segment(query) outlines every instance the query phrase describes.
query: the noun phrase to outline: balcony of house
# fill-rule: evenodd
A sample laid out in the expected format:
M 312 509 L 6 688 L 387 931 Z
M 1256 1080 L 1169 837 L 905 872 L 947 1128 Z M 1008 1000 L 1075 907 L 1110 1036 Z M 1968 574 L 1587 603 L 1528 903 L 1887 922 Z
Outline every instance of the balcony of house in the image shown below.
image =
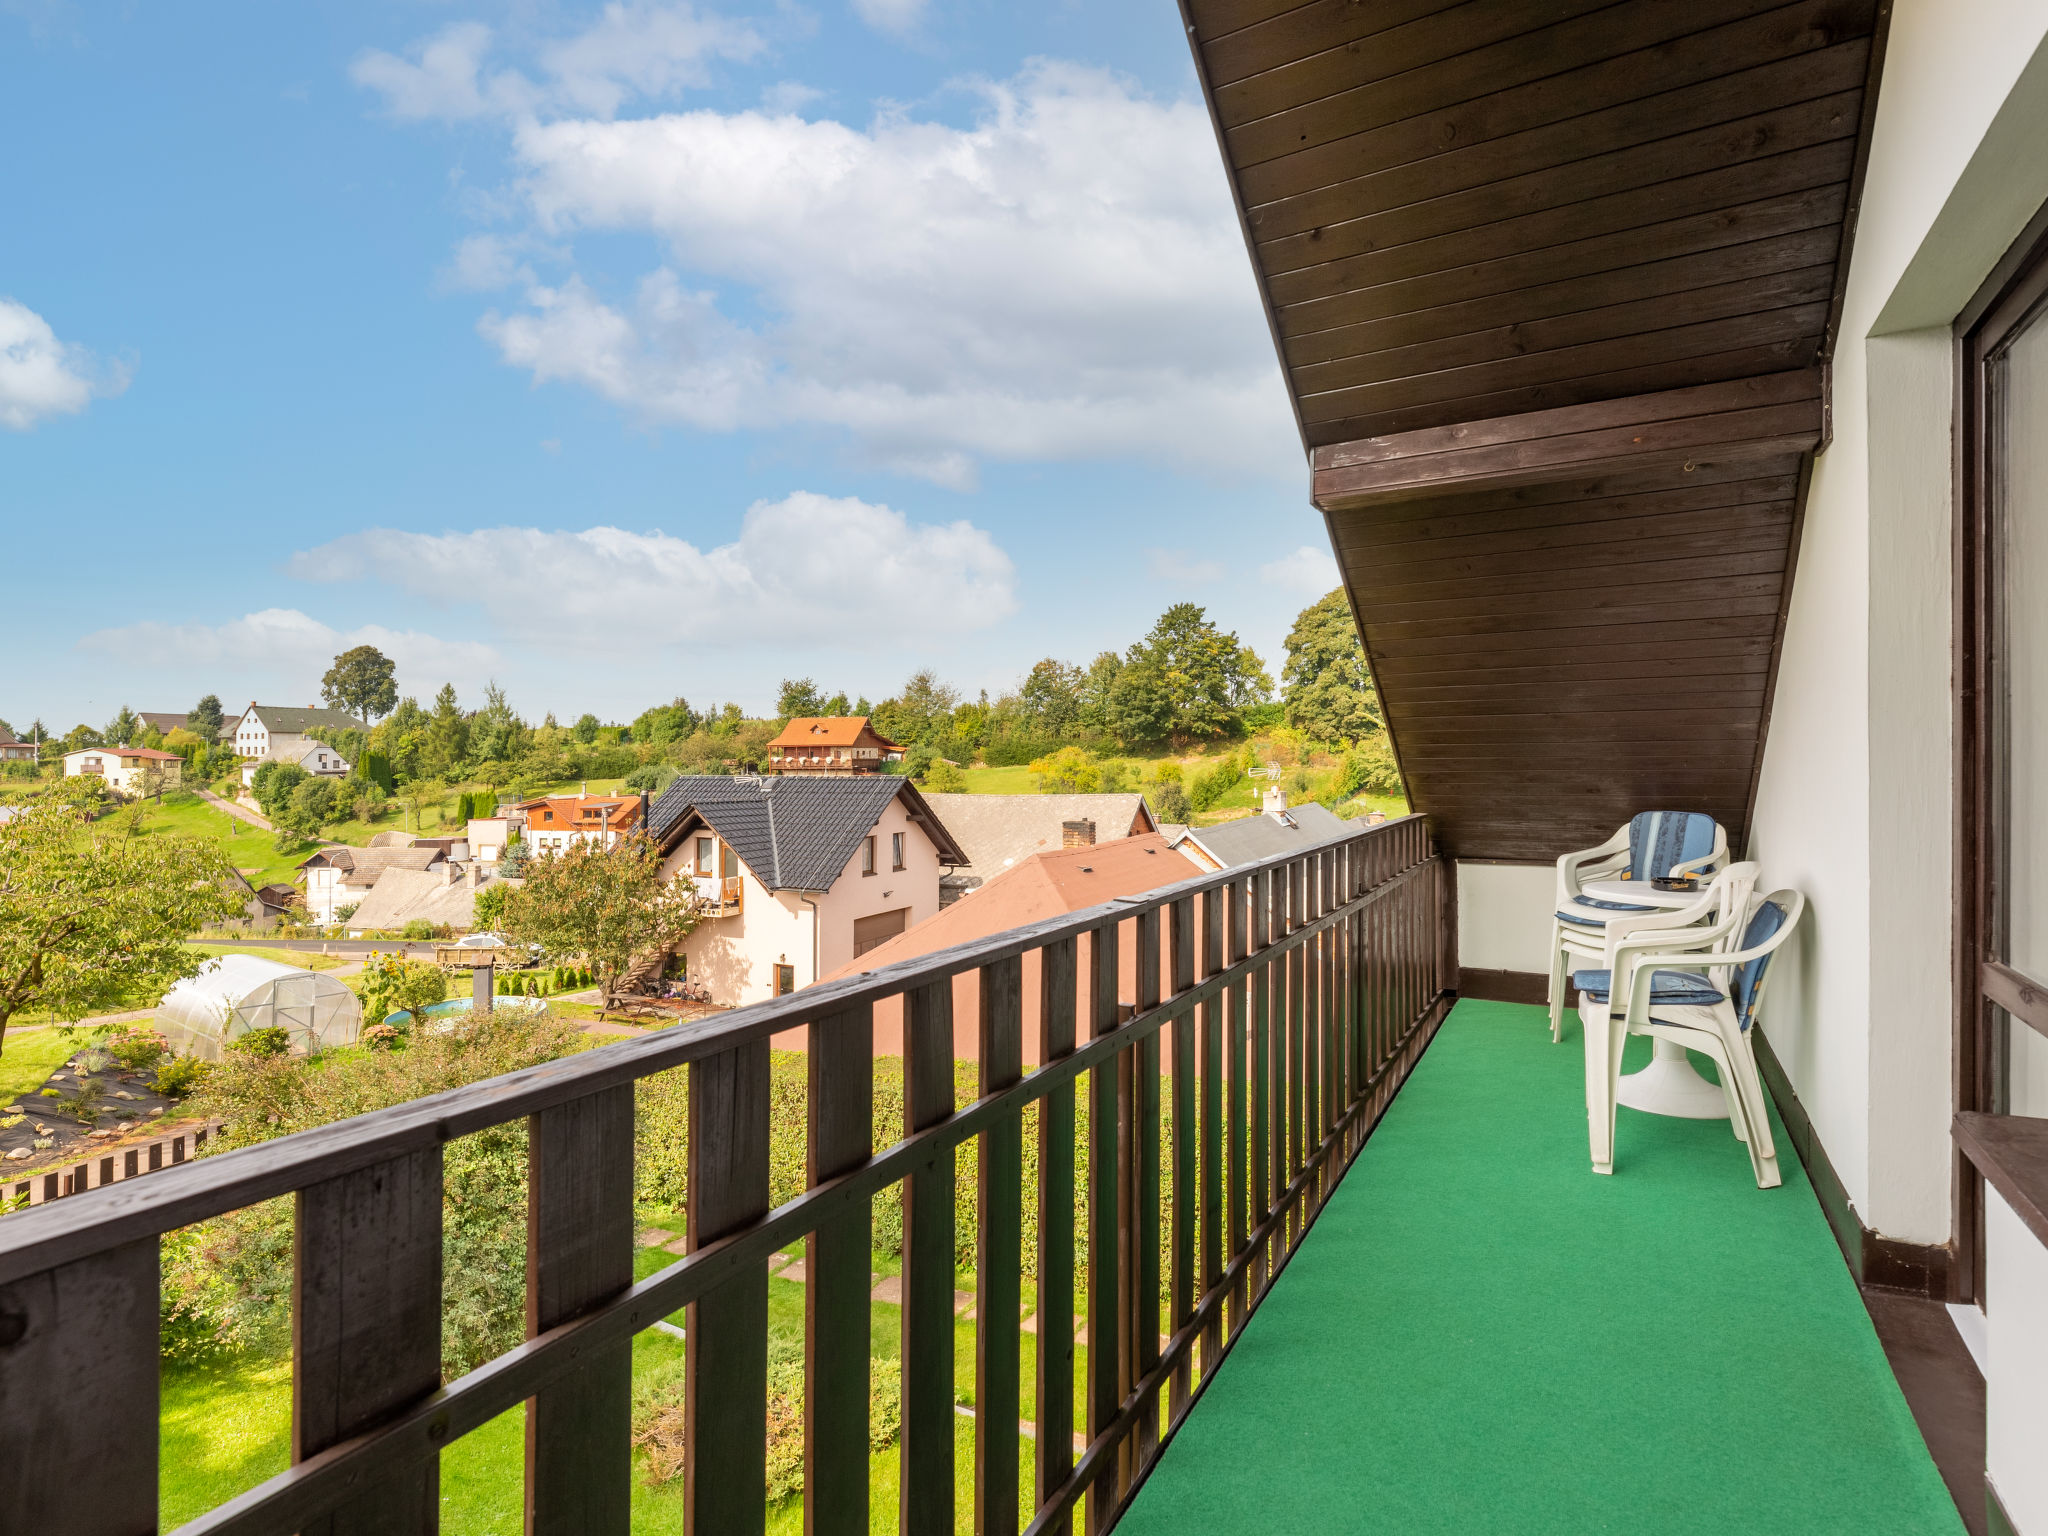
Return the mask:
M 860 748 L 794 747 L 772 749 L 766 762 L 770 771 L 787 774 L 867 774 L 885 771 L 887 763 L 880 751 Z
M 633 1528 L 733 1532 L 1557 1531 L 1938 1532 L 1962 1527 L 1812 1191 L 1788 1150 L 1781 1187 L 1760 1190 L 1729 1123 L 1623 1113 L 1613 1176 L 1590 1171 L 1581 1043 L 1553 1043 L 1543 1007 L 1458 1000 L 1456 879 L 1420 816 L 1121 901 L 0 1219 L 0 1415 L 9 1529 L 95 1531 L 497 1530 L 621 1533 Z M 273 1472 L 174 1507 L 160 1441 L 159 1245 L 165 1233 L 292 1193 L 291 1421 Z M 526 1133 L 525 1344 L 443 1380 L 443 1145 L 509 1123 Z M 688 1194 L 679 1237 L 636 1204 L 636 1097 L 686 1067 Z M 875 1008 L 901 998 L 901 1055 L 877 1056 Z M 969 977 L 974 1049 L 955 1043 L 955 977 Z M 771 1036 L 805 1030 L 802 1057 L 770 1056 Z M 677 1389 L 673 1417 L 647 1415 L 663 1381 Z
M 742 877 L 736 875 L 720 877 L 698 875 L 694 879 L 695 894 L 693 906 L 701 919 L 714 919 L 741 915 L 743 911 L 744 883 Z

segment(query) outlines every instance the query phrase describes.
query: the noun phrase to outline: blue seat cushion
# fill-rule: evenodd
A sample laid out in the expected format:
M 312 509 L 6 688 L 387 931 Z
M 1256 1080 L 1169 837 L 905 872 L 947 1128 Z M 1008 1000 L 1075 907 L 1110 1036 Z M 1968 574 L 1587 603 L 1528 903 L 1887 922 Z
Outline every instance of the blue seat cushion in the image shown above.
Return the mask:
M 1714 850 L 1717 827 L 1712 815 L 1695 812 L 1656 811 L 1639 813 L 1631 819 L 1629 830 L 1630 870 L 1636 879 L 1668 876 L 1676 865 L 1705 858 Z
M 1737 967 L 1733 977 L 1734 999 L 1742 1028 L 1746 1030 L 1753 1020 L 1760 982 L 1772 955 L 1766 954 Z M 1785 922 L 1785 911 L 1772 901 L 1764 900 L 1751 916 L 1743 934 L 1741 946 L 1745 951 L 1760 946 L 1776 934 Z
M 1635 905 L 1581 896 L 1575 899 L 1578 906 L 1622 913 L 1641 913 L 1657 910 L 1651 906 Z M 1572 911 L 1560 910 L 1556 915 L 1561 920 L 1584 926 L 1602 926 L 1605 920 Z
M 1660 969 L 1653 974 L 1650 998 L 1652 1004 L 1688 1006 L 1705 1006 L 1725 1001 L 1725 994 L 1714 987 L 1707 978 L 1688 972 Z M 1576 989 L 1596 1002 L 1607 1002 L 1611 988 L 1611 972 L 1606 969 L 1574 971 L 1571 980 Z

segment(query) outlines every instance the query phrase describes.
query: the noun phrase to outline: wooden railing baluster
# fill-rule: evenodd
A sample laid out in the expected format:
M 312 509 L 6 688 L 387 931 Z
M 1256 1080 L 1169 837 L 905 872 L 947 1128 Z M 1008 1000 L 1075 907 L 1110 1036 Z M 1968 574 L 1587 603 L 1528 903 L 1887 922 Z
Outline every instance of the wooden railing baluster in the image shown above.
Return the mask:
M 1241 982 L 1226 989 L 1227 1107 L 1226 1111 L 1228 1236 L 1227 1253 L 1233 1264 L 1249 1243 L 1247 1156 L 1250 1132 L 1247 1122 L 1247 1079 L 1249 1074 L 1246 987 Z M 1225 911 L 1225 965 L 1234 966 L 1247 955 L 1246 887 L 1234 882 L 1220 887 Z M 1228 1307 L 1228 1328 L 1233 1337 L 1244 1321 L 1248 1285 L 1242 1277 L 1233 1289 Z
M 307 1186 L 297 1194 L 293 1294 L 293 1460 L 296 1464 L 372 1428 L 441 1385 L 442 1155 L 438 1145 Z M 438 1459 L 431 1459 L 360 1493 L 322 1519 L 306 1526 L 301 1536 L 351 1536 L 376 1532 L 424 1533 L 438 1530 Z
M 1126 1050 L 1090 1069 L 1089 1248 L 1087 1435 L 1092 1445 L 1108 1432 L 1121 1407 L 1125 1377 L 1121 1322 L 1126 1257 L 1121 1253 L 1124 1137 L 1120 1135 Z M 1114 918 L 1099 923 L 1088 935 L 1088 987 L 1091 1039 L 1101 1039 L 1115 1030 L 1119 1016 L 1118 927 Z M 1123 1459 L 1120 1446 L 1091 1484 L 1088 1508 L 1089 1536 L 1105 1531 L 1120 1503 Z
M 1226 996 L 1218 995 L 1202 1004 L 1200 1021 L 1199 1244 L 1199 1296 L 1212 1296 L 1221 1281 L 1224 1244 L 1224 1179 L 1225 1145 L 1222 1121 L 1225 1014 L 1229 1006 Z M 1224 910 L 1228 886 L 1206 893 L 1201 899 L 1199 970 L 1204 981 L 1223 970 Z M 1202 1376 L 1206 1380 L 1219 1362 L 1224 1320 L 1221 1308 L 1215 1310 L 1202 1334 L 1200 1354 Z
M 1161 1052 L 1159 1031 L 1152 1031 L 1125 1053 L 1134 1066 L 1132 1189 L 1133 1201 L 1128 1222 L 1133 1250 L 1131 1308 L 1127 1321 L 1133 1343 L 1133 1384 L 1141 1381 L 1160 1361 L 1160 1322 Z M 1161 909 L 1152 906 L 1139 914 L 1134 922 L 1137 965 L 1137 1010 L 1142 1013 L 1157 1007 L 1161 999 Z M 1157 1391 L 1146 1391 L 1137 1416 L 1135 1456 L 1141 1467 L 1157 1449 L 1160 1432 Z
M 1249 1184 L 1252 1228 L 1261 1229 L 1274 1208 L 1279 1181 L 1276 1176 L 1278 1130 L 1272 1113 L 1275 1097 L 1273 1051 L 1272 964 L 1258 963 L 1251 972 L 1250 997 L 1251 1031 L 1251 1164 Z M 1249 955 L 1257 961 L 1270 942 L 1272 875 L 1264 870 L 1249 875 Z M 1270 1236 L 1259 1238 L 1251 1267 L 1250 1296 L 1254 1306 L 1270 1278 L 1273 1246 Z
M 979 1149 L 976 1328 L 976 1536 L 1014 1536 L 1019 1528 L 1020 1337 L 1022 1185 L 1022 1121 L 1008 1116 L 981 1134 Z M 1014 957 L 980 968 L 979 1087 L 983 1097 L 1008 1088 L 1022 1078 L 1022 961 Z
M 1287 1128 L 1279 1184 L 1285 1192 L 1303 1163 L 1303 1094 L 1306 1078 L 1303 1056 L 1302 999 L 1303 946 L 1295 945 L 1286 948 L 1281 963 L 1285 1001 L 1281 1033 L 1284 1044 L 1281 1069 L 1284 1108 L 1280 1112 Z M 1301 864 L 1298 858 L 1282 867 L 1278 881 L 1279 909 L 1275 928 L 1282 939 L 1291 936 L 1301 920 L 1301 906 L 1297 896 Z M 1282 1253 L 1290 1251 L 1300 1230 L 1300 1196 L 1288 1194 Z
M 764 1257 L 705 1293 L 687 1309 L 686 1382 L 685 1529 L 689 1536 L 758 1536 L 765 1526 L 767 1345 L 767 1265 Z M 760 1038 L 691 1064 L 688 1085 L 688 1246 L 693 1251 L 751 1224 L 769 1209 L 769 1043 Z
M 158 1529 L 159 1413 L 159 1243 L 153 1235 L 0 1286 L 0 1525 L 11 1531 L 121 1536 Z
M 1193 1314 L 1196 1289 L 1196 1235 L 1199 1213 L 1197 1170 L 1198 1122 L 1196 1112 L 1196 1020 L 1192 1004 L 1175 1016 L 1170 1027 L 1171 1145 L 1170 1185 L 1172 1194 L 1169 1281 L 1169 1334 L 1177 1331 Z M 1173 902 L 1168 909 L 1168 962 L 1170 994 L 1177 997 L 1193 988 L 1195 964 L 1194 899 L 1190 897 Z M 1169 1405 L 1169 1422 L 1176 1422 L 1188 1406 L 1193 1381 L 1191 1356 L 1183 1353 L 1173 1373 Z
M 932 1160 L 905 1180 L 902 1296 L 900 1490 L 900 1536 L 949 1536 L 953 1528 L 954 1488 L 953 1407 L 954 1385 L 953 1290 L 955 1251 L 953 1152 L 935 1149 Z M 905 998 L 905 1132 L 907 1136 L 947 1118 L 954 1110 L 951 983 L 949 979 L 912 990 Z
M 526 1317 L 527 1337 L 535 1337 L 625 1290 L 634 1281 L 634 1093 L 628 1084 L 555 1105 L 530 1117 Z M 625 1536 L 631 1524 L 631 1345 L 611 1345 L 527 1402 L 525 1425 L 525 1529 L 529 1536 Z
M 869 1506 L 870 1296 L 873 1246 L 872 1201 L 861 1198 L 846 1211 L 823 1221 L 805 1239 L 805 1536 L 866 1536 Z M 873 1151 L 873 1019 L 871 1006 L 864 1005 L 811 1023 L 807 1037 L 806 1180 L 813 1188 L 865 1163 Z
M 1039 1102 L 1038 1183 L 1039 1239 L 1036 1308 L 1036 1497 L 1042 1506 L 1071 1475 L 1074 1465 L 1074 1224 L 1075 1086 L 1069 1081 L 1054 1088 Z M 1077 942 L 1072 937 L 1050 941 L 1040 952 L 1039 1061 L 1049 1066 L 1070 1055 L 1076 1046 Z M 1071 1525 L 1065 1519 L 1054 1523 L 1047 1536 L 1065 1536 Z

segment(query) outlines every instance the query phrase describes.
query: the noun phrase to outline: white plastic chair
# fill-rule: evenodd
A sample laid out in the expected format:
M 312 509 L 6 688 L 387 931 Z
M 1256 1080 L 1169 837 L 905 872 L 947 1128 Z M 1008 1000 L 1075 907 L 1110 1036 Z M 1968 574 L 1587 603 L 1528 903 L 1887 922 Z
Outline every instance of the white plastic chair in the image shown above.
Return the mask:
M 1726 830 L 1704 812 L 1640 812 L 1601 846 L 1562 856 L 1558 861 L 1548 991 L 1552 1042 L 1561 1041 L 1566 976 L 1575 964 L 1597 960 L 1605 954 L 1608 925 L 1617 917 L 1653 913 L 1671 923 L 1668 910 L 1585 896 L 1582 887 L 1587 880 L 1623 878 L 1642 880 L 1716 872 L 1730 861 Z
M 1576 972 L 1585 1040 L 1590 1152 L 1595 1173 L 1612 1174 L 1620 1064 L 1627 1034 L 1641 1033 L 1702 1052 L 1714 1061 L 1728 1103 L 1733 1133 L 1747 1145 L 1758 1188 L 1778 1187 L 1781 1177 L 1754 1052 L 1753 1031 L 1772 957 L 1796 928 L 1806 903 L 1802 894 L 1787 888 L 1752 903 L 1744 901 L 1703 926 L 1682 931 L 1638 930 L 1615 939 L 1609 970 Z M 1611 1001 L 1626 994 L 1625 1008 Z

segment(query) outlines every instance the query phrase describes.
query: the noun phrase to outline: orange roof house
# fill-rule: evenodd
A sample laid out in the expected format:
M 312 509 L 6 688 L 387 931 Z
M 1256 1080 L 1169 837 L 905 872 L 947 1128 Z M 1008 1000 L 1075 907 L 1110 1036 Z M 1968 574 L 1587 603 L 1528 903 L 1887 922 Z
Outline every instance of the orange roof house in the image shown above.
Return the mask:
M 901 757 L 902 747 L 875 732 L 866 716 L 794 717 L 769 746 L 768 769 L 786 773 L 860 773 L 881 771 L 885 763 Z
M 524 815 L 525 837 L 528 847 L 535 852 L 561 851 L 573 841 L 599 842 L 604 848 L 614 845 L 619 837 L 640 825 L 644 799 L 638 795 L 578 795 L 540 797 L 520 804 L 517 809 Z
M 930 918 L 862 954 L 822 979 L 839 979 L 1058 916 L 1195 877 L 1195 870 L 1156 833 L 1145 833 L 1102 844 L 1044 851 L 1021 861 Z M 972 969 L 953 978 L 954 1053 L 961 1061 L 977 1058 L 979 1037 L 979 977 Z M 1037 1065 L 1041 951 L 1023 957 L 1024 1062 Z M 873 1010 L 876 1055 L 902 1054 L 902 996 L 879 1001 Z M 1119 935 L 1119 997 L 1128 1004 L 1137 998 L 1134 924 L 1126 923 Z M 1077 1038 L 1087 1040 L 1089 1016 L 1083 991 L 1077 995 Z M 802 1049 L 804 1031 L 794 1031 L 773 1041 L 778 1049 Z M 1167 945 L 1161 936 L 1162 991 L 1167 990 Z M 1203 897 L 1195 897 L 1195 932 L 1201 933 Z M 1077 970 L 1084 978 L 1089 967 L 1084 943 Z

